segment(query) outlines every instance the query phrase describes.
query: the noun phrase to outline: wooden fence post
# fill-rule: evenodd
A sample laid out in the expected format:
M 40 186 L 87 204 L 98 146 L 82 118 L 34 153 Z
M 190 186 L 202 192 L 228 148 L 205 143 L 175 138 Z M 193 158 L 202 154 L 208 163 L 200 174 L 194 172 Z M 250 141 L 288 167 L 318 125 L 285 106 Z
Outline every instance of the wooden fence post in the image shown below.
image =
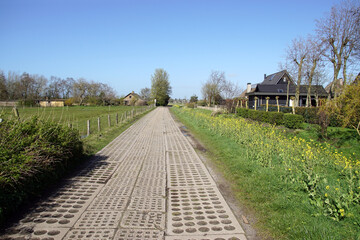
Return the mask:
M 18 110 L 15 106 L 13 109 L 13 110 L 15 117 L 19 119 L 20 121 L 20 118 Z
M 110 114 L 108 114 L 108 123 L 109 127 L 111 127 L 111 123 Z
M 90 131 L 90 120 L 87 120 L 87 136 L 89 136 L 91 132 Z
M 117 112 L 116 114 L 116 124 L 118 124 L 119 123 L 118 114 Z
M 98 122 L 97 120 L 98 124 L 98 132 L 102 131 L 101 130 L 101 126 L 100 117 L 98 117 Z

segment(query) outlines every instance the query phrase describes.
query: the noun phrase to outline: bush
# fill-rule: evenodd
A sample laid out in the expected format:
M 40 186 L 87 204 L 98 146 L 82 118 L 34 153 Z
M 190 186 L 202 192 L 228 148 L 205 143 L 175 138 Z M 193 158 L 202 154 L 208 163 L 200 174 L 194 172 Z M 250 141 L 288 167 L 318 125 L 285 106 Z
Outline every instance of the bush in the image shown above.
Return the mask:
M 306 123 L 317 124 L 319 123 L 319 115 L 318 117 L 319 108 L 315 107 L 310 107 L 312 108 L 306 107 L 296 107 L 295 109 L 295 113 L 304 117 L 304 120 Z
M 191 102 L 192 103 L 187 103 L 186 106 L 188 108 L 195 108 L 195 103 Z
M 284 123 L 284 113 L 282 112 L 268 112 L 269 120 L 270 123 L 278 125 L 283 125 Z
M 237 108 L 237 116 L 239 116 L 245 118 L 249 118 L 257 121 L 262 122 L 279 125 L 284 125 L 289 128 L 300 128 L 304 120 L 303 116 L 294 114 L 279 112 L 268 112 L 256 110 L 241 108 Z
M 238 116 L 245 118 L 248 118 L 249 114 L 249 109 L 243 108 L 238 108 L 236 109 L 237 115 Z
M 284 115 L 284 126 L 288 128 L 295 129 L 297 129 L 301 128 L 302 124 L 304 123 L 304 119 L 302 115 L 300 115 L 287 113 L 285 114 Z
M 59 178 L 78 161 L 83 158 L 83 145 L 76 130 L 50 122 L 34 118 L 22 122 L 15 120 L 6 120 L 0 123 L 0 219 L 0 223 L 6 219 L 6 216 L 16 211 L 18 207 L 30 197 L 40 193 L 47 185 Z
M 206 106 L 207 105 L 205 100 L 200 100 L 197 102 L 198 106 Z
M 74 104 L 75 100 L 74 98 L 68 98 L 70 99 L 66 99 L 64 102 L 64 105 L 67 106 L 72 106 Z

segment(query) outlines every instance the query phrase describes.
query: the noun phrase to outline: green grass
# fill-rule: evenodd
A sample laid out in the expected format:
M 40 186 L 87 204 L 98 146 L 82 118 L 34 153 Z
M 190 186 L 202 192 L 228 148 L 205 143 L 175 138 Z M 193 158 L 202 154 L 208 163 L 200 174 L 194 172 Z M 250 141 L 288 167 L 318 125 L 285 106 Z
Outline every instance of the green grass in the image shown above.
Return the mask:
M 329 144 L 335 148 L 347 157 L 352 156 L 352 157 L 356 156 L 360 156 L 360 137 L 355 129 L 344 128 L 340 127 L 328 127 L 327 132 L 327 138 L 322 138 L 319 133 L 319 125 L 303 123 L 303 129 L 289 132 L 290 135 L 295 135 L 302 138 L 306 140 L 310 140 L 316 141 L 320 143 L 325 143 Z
M 353 224 L 354 219 L 349 218 L 339 222 L 323 215 L 322 212 L 309 202 L 308 198 L 308 194 L 303 191 L 298 191 L 297 187 L 292 184 L 281 179 L 281 171 L 275 168 L 261 168 L 255 161 L 249 160 L 246 156 L 246 145 L 242 145 L 237 143 L 227 136 L 215 133 L 205 126 L 198 125 L 194 118 L 184 112 L 175 108 L 171 110 L 176 116 L 205 146 L 209 151 L 206 156 L 216 163 L 217 167 L 222 171 L 224 175 L 232 184 L 232 188 L 236 195 L 237 199 L 255 215 L 257 221 L 255 226 L 263 238 L 271 237 L 277 239 L 360 239 L 359 227 Z
M 98 131 L 97 118 L 100 117 L 101 129 L 102 130 L 108 129 L 108 114 L 110 114 L 111 122 L 111 126 L 115 125 L 116 114 L 118 114 L 119 121 L 121 121 L 121 117 L 125 118 L 125 112 L 128 117 L 132 110 L 136 111 L 136 108 L 139 112 L 142 107 L 118 106 L 74 106 L 70 107 L 49 107 L 45 108 L 39 107 L 27 107 L 18 109 L 19 113 L 21 119 L 28 119 L 33 116 L 37 116 L 41 119 L 50 120 L 67 125 L 70 124 L 75 128 L 79 130 L 79 134 L 82 136 L 86 135 L 87 131 L 87 120 L 90 120 L 90 130 L 94 133 Z M 3 116 L 3 118 L 14 118 L 14 114 L 12 112 L 12 108 L 4 107 L 0 109 L 0 116 Z

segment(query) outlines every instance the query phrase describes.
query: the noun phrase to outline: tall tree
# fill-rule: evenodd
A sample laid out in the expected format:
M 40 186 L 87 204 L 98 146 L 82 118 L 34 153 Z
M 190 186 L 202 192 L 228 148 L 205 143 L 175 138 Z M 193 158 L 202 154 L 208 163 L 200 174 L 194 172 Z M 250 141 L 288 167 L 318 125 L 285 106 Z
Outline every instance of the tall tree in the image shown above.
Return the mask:
M 328 14 L 317 22 L 317 27 L 316 31 L 319 37 L 328 47 L 324 55 L 331 63 L 333 67 L 333 79 L 332 83 L 335 84 L 342 67 L 343 70 L 344 85 L 346 84 L 347 78 L 348 63 L 355 54 L 357 49 L 359 49 L 360 37 L 360 30 L 359 11 L 360 7 L 358 1 L 345 0 L 341 2 L 341 4 L 334 6 Z
M 86 96 L 88 95 L 89 85 L 89 84 L 85 79 L 81 78 L 80 77 L 73 85 L 73 94 L 74 98 L 78 101 L 79 105 L 82 105 Z
M 303 74 L 303 66 L 308 54 L 308 46 L 303 38 L 300 37 L 298 38 L 293 39 L 292 44 L 288 47 L 287 54 L 287 58 L 294 63 L 297 67 L 297 82 L 295 96 L 295 106 L 298 106 L 299 104 L 300 88 L 302 80 Z
M 321 58 L 324 51 L 324 48 L 322 43 L 315 38 L 311 36 L 310 36 L 307 41 L 308 55 L 305 65 L 306 78 L 308 86 L 307 93 L 306 103 L 306 107 L 310 107 L 311 105 L 311 89 L 314 77 L 317 69 L 321 63 L 322 58 Z
M 152 84 L 151 89 L 151 95 L 153 99 L 156 99 L 156 104 L 160 106 L 165 106 L 169 103 L 170 95 L 172 91 L 169 80 L 169 75 L 164 69 L 158 68 L 160 69 L 156 69 L 154 75 L 151 76 L 151 80 Z

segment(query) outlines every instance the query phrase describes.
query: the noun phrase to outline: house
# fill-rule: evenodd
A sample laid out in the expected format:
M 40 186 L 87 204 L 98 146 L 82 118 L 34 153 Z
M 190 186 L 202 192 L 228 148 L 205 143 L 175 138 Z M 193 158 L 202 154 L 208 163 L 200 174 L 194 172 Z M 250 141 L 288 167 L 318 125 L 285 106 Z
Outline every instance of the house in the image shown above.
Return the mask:
M 269 97 L 269 105 L 277 105 L 276 97 L 278 97 L 279 105 L 286 106 L 288 100 L 288 106 L 292 106 L 293 102 L 290 97 L 295 96 L 296 89 L 296 85 L 287 71 L 284 70 L 270 75 L 264 75 L 264 80 L 259 84 L 251 85 L 251 83 L 248 83 L 247 88 L 245 95 L 248 99 L 250 108 L 253 108 L 255 103 L 255 97 L 258 97 L 257 106 L 262 106 L 260 105 L 266 104 L 266 97 Z M 328 95 L 323 86 L 319 85 L 311 85 L 311 105 L 316 107 L 316 101 L 320 98 L 326 98 Z M 299 102 L 298 106 L 305 106 L 308 90 L 308 85 L 301 85 L 300 88 Z
M 64 104 L 65 100 L 61 99 L 57 100 L 53 99 L 55 100 L 42 100 L 38 101 L 39 105 L 42 107 L 64 107 Z
M 141 99 L 141 97 L 133 91 L 132 92 L 125 96 L 123 100 L 124 105 L 128 106 L 133 105 L 134 105 L 137 100 L 140 99 Z

